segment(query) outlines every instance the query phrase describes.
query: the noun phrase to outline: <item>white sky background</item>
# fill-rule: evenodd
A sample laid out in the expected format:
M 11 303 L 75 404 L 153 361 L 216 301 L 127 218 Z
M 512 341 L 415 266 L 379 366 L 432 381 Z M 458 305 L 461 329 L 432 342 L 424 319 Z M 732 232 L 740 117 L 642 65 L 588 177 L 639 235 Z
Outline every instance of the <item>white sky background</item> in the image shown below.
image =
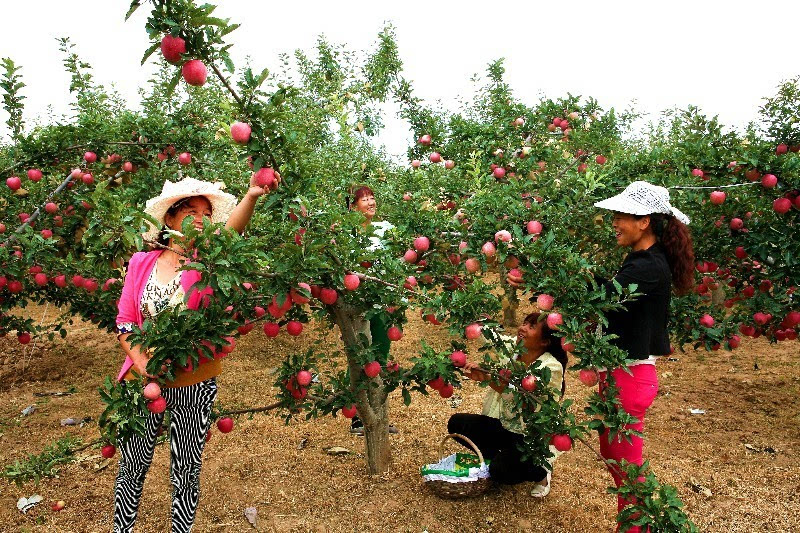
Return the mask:
M 637 108 L 656 119 L 661 110 L 693 104 L 731 126 L 742 127 L 756 118 L 762 97 L 773 95 L 779 82 L 800 74 L 797 56 L 800 15 L 799 1 L 606 1 L 492 2 L 448 1 L 405 2 L 322 1 L 260 2 L 248 0 L 211 0 L 218 5 L 215 15 L 243 24 L 228 37 L 237 67 L 250 55 L 254 67 L 278 70 L 277 54 L 297 49 L 312 50 L 319 34 L 352 50 L 372 49 L 385 22 L 393 22 L 406 78 L 412 82 L 417 96 L 455 110 L 458 96 L 471 97 L 474 86 L 469 80 L 495 58 L 506 57 L 507 79 L 518 97 L 532 105 L 542 96 L 555 98 L 569 93 L 595 97 L 604 108 L 626 109 L 635 99 Z M 138 64 L 148 45 L 144 24 L 151 6 L 145 3 L 127 23 L 123 19 L 129 5 L 128 0 L 3 0 L 0 10 L 4 23 L 0 38 L 0 57 L 10 57 L 23 68 L 26 125 L 31 126 L 38 118 L 46 122 L 48 105 L 58 115 L 69 111 L 68 79 L 55 37 L 70 36 L 81 59 L 92 64 L 96 82 L 112 85 L 134 106 L 139 100 L 137 89 L 145 84 L 154 66 Z M 403 155 L 412 136 L 402 121 L 389 116 L 380 140 L 392 154 Z M 0 139 L 8 142 L 7 114 L 0 110 Z

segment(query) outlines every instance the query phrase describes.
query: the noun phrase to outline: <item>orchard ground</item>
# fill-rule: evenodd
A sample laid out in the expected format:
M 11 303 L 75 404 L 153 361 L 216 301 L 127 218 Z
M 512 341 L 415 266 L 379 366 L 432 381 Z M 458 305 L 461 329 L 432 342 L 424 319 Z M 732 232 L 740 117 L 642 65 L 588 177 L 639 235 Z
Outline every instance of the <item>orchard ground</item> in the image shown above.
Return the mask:
M 443 500 L 424 489 L 418 467 L 436 459 L 438 442 L 446 432 L 446 420 L 454 412 L 479 412 L 485 389 L 466 381 L 457 409 L 438 396 L 416 397 L 408 409 L 398 393 L 391 395 L 391 420 L 401 431 L 392 438 L 394 464 L 389 474 L 378 478 L 366 478 L 363 438 L 350 435 L 348 421 L 341 417 L 293 421 L 289 426 L 273 414 L 239 418 L 232 433 L 224 435 L 215 429 L 204 453 L 201 500 L 194 531 L 249 531 L 243 509 L 257 507 L 259 531 L 613 531 L 616 498 L 604 492 L 611 480 L 592 452 L 580 443 L 557 461 L 550 495 L 542 501 L 529 497 L 530 484 L 496 488 L 480 497 L 464 501 Z M 735 353 L 690 351 L 659 362 L 660 393 L 648 415 L 646 452 L 660 480 L 676 485 L 689 513 L 701 531 L 800 531 L 800 404 L 800 351 L 795 341 L 772 345 L 763 340 L 746 339 Z M 104 376 L 115 374 L 123 358 L 113 335 L 101 333 L 89 322 L 76 322 L 66 339 L 22 346 L 12 334 L 0 340 L 0 461 L 3 465 L 42 451 L 46 445 L 69 433 L 91 441 L 99 435 L 94 421 L 81 428 L 59 426 L 61 418 L 97 417 L 102 409 L 97 389 Z M 104 461 L 96 448 L 79 453 L 80 461 L 63 468 L 58 478 L 26 483 L 20 488 L 10 482 L 0 481 L 0 521 L 6 530 L 77 532 L 109 530 L 113 511 L 113 487 L 119 455 Z M 271 368 L 279 365 L 288 351 L 300 350 L 321 337 L 335 350 L 342 345 L 335 329 L 312 323 L 298 339 L 284 333 L 269 340 L 257 329 L 241 339 L 218 380 L 221 400 L 227 408 L 262 406 L 273 402 Z M 168 446 L 159 446 L 144 489 L 137 530 L 168 531 L 170 498 Z M 401 362 L 414 354 L 422 338 L 442 350 L 449 344 L 445 330 L 412 317 L 392 351 Z M 567 395 L 582 406 L 590 390 L 579 383 L 576 372 L 567 373 Z M 25 516 L 16 509 L 18 497 L 41 493 L 45 500 Z M 77 393 L 58 397 L 36 397 L 33 393 L 65 390 L 75 386 Z M 348 448 L 352 454 L 331 457 L 324 450 L 335 445 Z M 45 308 L 29 307 L 26 312 L 38 319 L 48 314 Z M 65 510 L 51 511 L 50 503 L 65 500 Z M 33 403 L 37 410 L 26 418 L 19 413 Z M 705 414 L 690 415 L 691 408 L 705 409 Z

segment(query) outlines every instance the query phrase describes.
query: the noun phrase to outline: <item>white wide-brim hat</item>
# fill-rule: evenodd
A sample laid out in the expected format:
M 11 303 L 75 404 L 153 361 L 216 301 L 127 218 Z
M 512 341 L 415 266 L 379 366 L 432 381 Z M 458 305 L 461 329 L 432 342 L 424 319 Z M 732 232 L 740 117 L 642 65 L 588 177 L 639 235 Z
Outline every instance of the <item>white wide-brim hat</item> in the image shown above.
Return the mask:
M 594 203 L 595 207 L 606 209 L 613 211 L 635 215 L 647 215 L 657 213 L 673 215 L 684 224 L 690 224 L 690 218 L 676 208 L 671 206 L 669 198 L 669 192 L 666 188 L 643 181 L 636 181 L 628 185 L 622 193 L 607 199 Z
M 165 223 L 165 216 L 170 207 L 180 200 L 196 196 L 204 196 L 210 203 L 212 208 L 211 222 L 216 223 L 226 223 L 237 202 L 236 197 L 223 191 L 225 183 L 213 183 L 187 177 L 175 183 L 167 180 L 164 184 L 160 195 L 151 199 L 146 202 L 145 213 L 156 219 L 159 223 L 157 227 L 148 221 L 148 230 L 142 234 L 144 240 L 157 241 L 160 232 Z

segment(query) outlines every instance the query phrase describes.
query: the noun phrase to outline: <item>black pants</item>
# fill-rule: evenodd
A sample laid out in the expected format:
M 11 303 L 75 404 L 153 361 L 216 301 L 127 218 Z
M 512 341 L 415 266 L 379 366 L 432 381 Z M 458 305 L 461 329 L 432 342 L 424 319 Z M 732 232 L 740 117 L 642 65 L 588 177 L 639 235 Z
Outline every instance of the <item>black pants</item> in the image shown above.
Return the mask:
M 538 482 L 546 477 L 547 471 L 544 467 L 536 466 L 521 460 L 522 453 L 517 446 L 523 442 L 523 435 L 511 432 L 504 428 L 498 419 L 484 415 L 463 413 L 458 413 L 451 416 L 448 422 L 448 432 L 461 434 L 469 438 L 481 451 L 485 459 L 491 460 L 489 467 L 491 478 L 498 483 L 507 484 L 515 484 L 528 481 Z M 463 440 L 455 438 L 460 444 L 469 447 Z

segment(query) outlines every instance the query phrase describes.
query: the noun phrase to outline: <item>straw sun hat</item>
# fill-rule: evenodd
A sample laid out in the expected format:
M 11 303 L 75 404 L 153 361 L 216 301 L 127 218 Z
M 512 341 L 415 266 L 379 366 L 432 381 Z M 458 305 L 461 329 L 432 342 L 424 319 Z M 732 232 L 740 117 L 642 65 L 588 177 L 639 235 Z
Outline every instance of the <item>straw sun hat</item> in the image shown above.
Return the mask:
M 153 241 L 157 239 L 162 228 L 165 224 L 165 216 L 169 208 L 180 200 L 196 196 L 203 196 L 210 202 L 212 209 L 211 222 L 216 223 L 222 223 L 226 222 L 237 203 L 236 197 L 223 191 L 225 183 L 212 183 L 188 177 L 174 183 L 166 180 L 160 194 L 146 202 L 145 213 L 156 219 L 159 223 L 157 227 L 148 221 L 148 230 L 142 234 L 144 239 Z
M 669 193 L 666 188 L 654 185 L 644 181 L 636 181 L 628 185 L 622 193 L 607 199 L 594 203 L 595 207 L 606 209 L 617 212 L 635 215 L 646 215 L 658 213 L 673 215 L 684 224 L 689 224 L 690 220 L 685 214 L 670 204 Z

